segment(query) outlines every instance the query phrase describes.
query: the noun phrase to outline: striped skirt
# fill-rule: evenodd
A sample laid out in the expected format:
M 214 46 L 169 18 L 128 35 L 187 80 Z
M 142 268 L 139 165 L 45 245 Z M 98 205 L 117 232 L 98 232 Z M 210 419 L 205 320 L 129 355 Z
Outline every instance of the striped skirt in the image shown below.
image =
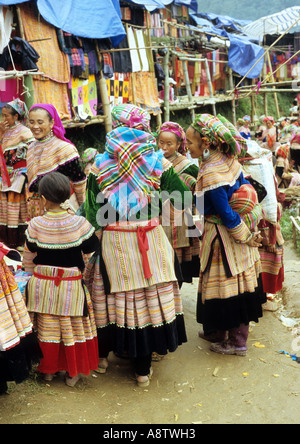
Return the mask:
M 283 259 L 284 251 L 283 246 L 280 247 L 276 246 L 276 252 L 270 252 L 265 247 L 259 249 L 261 261 L 262 269 L 262 275 L 264 291 L 267 293 L 275 294 L 282 289 L 282 287 L 284 280 L 284 270 Z
M 178 346 L 186 341 L 186 336 L 183 315 L 183 308 L 178 283 L 176 279 L 163 282 L 153 283 L 148 279 L 149 284 L 139 288 L 130 288 L 123 292 L 121 288 L 113 292 L 110 280 L 110 274 L 107 269 L 103 248 L 99 253 L 95 254 L 85 270 L 84 279 L 92 298 L 96 323 L 98 330 L 99 350 L 100 356 L 103 356 L 103 350 L 116 352 L 119 356 L 128 355 L 133 358 L 150 354 L 155 351 L 160 354 L 165 354 L 169 351 L 175 351 Z M 167 269 L 171 269 L 171 275 L 175 276 L 173 261 L 174 257 L 166 255 L 166 251 L 159 250 L 161 256 L 168 258 Z M 158 251 L 153 251 L 154 245 L 150 242 L 150 257 L 159 256 Z M 139 256 L 139 251 L 132 251 L 131 255 Z M 136 263 L 130 263 L 130 268 L 134 271 Z M 166 236 L 161 229 L 162 236 Z M 164 242 L 168 242 L 165 237 Z
M 257 322 L 262 315 L 262 305 L 266 300 L 266 296 L 263 290 L 261 275 L 261 266 L 260 261 L 256 261 L 253 266 L 234 276 L 230 276 L 230 272 L 220 239 L 216 238 L 213 244 L 209 263 L 205 271 L 200 273 L 198 294 L 197 311 L 197 322 L 203 324 L 205 334 L 211 334 L 218 330 L 228 330 L 239 327 L 241 323 L 248 325 L 251 320 Z
M 20 194 L 11 191 L 9 192 L 0 192 L 0 241 L 11 247 L 15 248 L 24 244 L 25 239 L 24 234 L 27 227 L 27 203 L 25 193 Z
M 10 270 L 3 259 L 0 263 L 0 394 L 7 390 L 7 381 L 13 381 L 20 383 L 28 377 L 32 362 L 37 362 L 42 355 L 35 336 L 33 332 L 33 327 L 29 316 L 21 293 Z

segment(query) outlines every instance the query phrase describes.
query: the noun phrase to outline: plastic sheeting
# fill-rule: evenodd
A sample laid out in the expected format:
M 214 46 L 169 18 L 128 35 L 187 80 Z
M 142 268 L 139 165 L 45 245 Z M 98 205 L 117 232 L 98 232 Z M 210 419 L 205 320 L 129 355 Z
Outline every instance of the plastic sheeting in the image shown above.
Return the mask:
M 113 45 L 116 46 L 123 40 L 126 35 L 124 27 L 121 21 L 121 17 L 119 0 L 105 0 L 105 2 L 97 0 L 89 0 L 88 7 L 83 5 L 82 0 L 37 0 L 37 6 L 40 13 L 47 22 L 58 28 L 77 36 L 96 39 L 111 38 Z M 0 0 L 0 5 L 10 5 L 22 3 L 25 0 Z
M 208 20 L 216 20 L 216 14 L 196 14 L 198 15 L 191 14 L 191 16 L 199 26 L 203 26 L 203 33 L 207 32 L 218 36 L 227 38 L 229 40 L 230 44 L 228 52 L 228 66 L 235 72 L 244 77 L 247 73 L 247 78 L 254 79 L 258 78 L 263 68 L 264 58 L 261 59 L 248 75 L 248 72 L 255 64 L 264 53 L 264 49 L 258 45 L 250 41 L 249 37 L 238 34 L 228 33 L 223 26 L 216 27 Z M 211 39 L 211 36 L 207 35 L 208 39 Z M 221 21 L 225 24 L 225 20 Z
M 299 20 L 296 26 L 300 26 L 300 6 L 293 6 L 295 7 L 288 8 L 278 13 L 269 16 L 263 17 L 249 24 L 242 29 L 249 36 L 255 38 L 262 39 L 264 35 L 269 34 L 280 34 L 284 32 L 295 23 L 298 18 Z

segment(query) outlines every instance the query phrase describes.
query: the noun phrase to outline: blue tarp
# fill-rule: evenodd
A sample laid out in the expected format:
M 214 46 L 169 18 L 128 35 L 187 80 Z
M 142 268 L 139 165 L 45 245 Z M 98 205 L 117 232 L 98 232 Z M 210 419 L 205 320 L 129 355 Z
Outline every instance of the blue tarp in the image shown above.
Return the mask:
M 180 6 L 185 6 L 196 12 L 197 12 L 198 8 L 198 4 L 197 0 L 174 0 L 174 4 Z
M 82 0 L 37 0 L 36 3 L 41 16 L 48 22 L 58 28 L 77 36 L 90 38 L 94 39 L 111 38 L 113 45 L 116 46 L 123 40 L 126 35 L 124 27 L 121 21 L 121 16 L 119 0 L 88 0 L 88 7 L 84 7 Z M 0 5 L 9 5 L 23 3 L 25 0 L 0 0 Z
M 251 42 L 250 40 L 243 36 L 232 34 L 227 34 L 230 41 L 230 47 L 228 51 L 228 66 L 235 72 L 239 74 L 244 77 L 251 68 L 259 59 L 264 53 L 264 48 Z M 254 79 L 259 77 L 263 68 L 264 60 L 263 56 L 257 64 L 247 76 L 247 78 Z
M 129 3 L 132 3 L 146 8 L 147 10 L 152 11 L 156 9 L 163 9 L 165 8 L 165 4 L 169 4 L 173 2 L 168 0 L 167 1 L 163 0 L 125 0 Z
M 247 74 L 247 78 L 254 79 L 258 78 L 263 68 L 264 58 L 261 59 L 248 75 L 247 73 L 256 62 L 264 53 L 264 49 L 258 45 L 250 41 L 249 37 L 238 34 L 228 33 L 224 28 L 224 24 L 230 22 L 230 17 L 218 16 L 209 12 L 208 14 L 190 14 L 191 16 L 198 26 L 203 26 L 203 32 L 207 32 L 219 36 L 229 38 L 230 46 L 228 52 L 228 66 L 235 72 L 242 76 Z M 215 26 L 208 20 L 218 21 L 219 26 Z M 211 40 L 211 35 L 207 37 Z M 231 19 L 232 20 L 237 21 L 235 19 Z

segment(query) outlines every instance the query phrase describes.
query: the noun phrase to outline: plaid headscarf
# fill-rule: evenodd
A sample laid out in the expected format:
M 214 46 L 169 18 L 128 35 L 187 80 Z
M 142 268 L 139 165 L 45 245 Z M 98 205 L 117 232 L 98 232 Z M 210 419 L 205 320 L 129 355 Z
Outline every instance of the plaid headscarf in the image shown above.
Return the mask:
M 149 113 L 141 108 L 135 105 L 129 104 L 116 105 L 112 110 L 112 122 L 113 128 L 122 127 L 126 127 L 133 128 L 151 133 L 150 122 L 151 118 Z
M 6 104 L 10 106 L 19 114 L 20 118 L 21 123 L 22 122 L 25 122 L 28 116 L 28 110 L 26 104 L 18 98 Z
M 164 155 L 160 152 L 155 152 L 156 144 L 155 138 L 151 135 L 143 131 L 124 127 L 120 127 L 113 130 L 107 135 L 105 149 L 105 154 L 96 157 L 97 179 L 100 191 L 104 193 L 109 202 L 118 212 L 123 219 L 138 212 L 147 204 L 153 191 L 159 189 L 160 185 L 160 178 L 163 172 L 163 167 L 162 160 Z
M 247 142 L 244 138 L 231 122 L 226 119 L 225 117 L 220 114 L 217 115 L 219 116 L 217 116 L 222 123 L 229 129 L 233 137 L 236 141 L 240 147 L 240 151 L 236 154 L 240 155 L 245 156 L 247 151 Z
M 223 151 L 226 155 L 230 156 L 234 156 L 240 154 L 241 150 L 241 146 L 238 137 L 238 133 L 235 128 L 231 129 L 224 125 L 219 118 L 209 114 L 201 114 L 196 116 L 195 120 L 191 126 L 197 131 L 199 132 L 203 140 L 211 143 L 216 146 L 220 146 L 221 151 Z
M 187 150 L 186 147 L 186 136 L 185 132 L 181 126 L 177 123 L 173 122 L 166 122 L 164 123 L 163 123 L 158 133 L 158 137 L 162 132 L 169 132 L 173 133 L 178 137 L 180 142 L 180 146 L 178 150 L 179 154 L 186 155 Z

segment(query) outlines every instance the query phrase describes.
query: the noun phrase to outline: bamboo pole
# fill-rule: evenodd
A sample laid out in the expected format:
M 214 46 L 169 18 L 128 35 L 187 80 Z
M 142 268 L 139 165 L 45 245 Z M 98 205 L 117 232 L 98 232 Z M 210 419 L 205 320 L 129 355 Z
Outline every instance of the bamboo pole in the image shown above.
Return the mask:
M 183 64 L 183 70 L 185 79 L 186 89 L 189 101 L 192 106 L 193 100 L 192 91 L 191 91 L 189 74 L 188 73 L 188 68 L 187 61 L 184 61 Z M 192 121 L 194 121 L 195 117 L 195 112 L 193 108 L 191 108 L 190 111 Z
M 237 123 L 236 114 L 236 104 L 235 95 L 232 101 L 232 120 L 235 127 Z M 233 73 L 233 72 L 231 68 L 229 68 L 229 86 L 230 90 L 234 90 Z
M 272 65 L 270 55 L 268 51 L 267 55 L 267 59 L 270 71 L 272 73 L 271 75 L 271 79 L 273 83 L 275 79 L 274 78 Z M 278 93 L 274 92 L 274 97 L 276 109 L 277 114 L 277 118 L 280 118 L 280 113 L 277 94 Z M 275 91 L 276 86 L 272 86 L 273 90 Z
M 104 120 L 106 134 L 112 130 L 112 122 L 111 109 L 108 94 L 106 81 L 103 74 L 103 73 L 102 69 L 100 72 L 100 76 L 99 85 L 101 97 L 105 119 Z M 101 67 L 101 55 L 99 51 L 99 48 L 97 40 L 96 43 L 96 49 L 100 65 Z
M 212 84 L 210 72 L 208 63 L 207 59 L 204 59 L 205 67 L 206 74 L 209 88 L 209 94 L 211 98 L 214 97 Z M 214 102 L 212 105 L 213 113 L 213 115 L 216 115 L 216 106 Z
M 164 86 L 164 106 L 165 108 L 164 121 L 169 121 L 170 119 L 170 94 L 169 73 L 169 50 L 167 50 L 163 60 L 163 67 L 165 75 Z

